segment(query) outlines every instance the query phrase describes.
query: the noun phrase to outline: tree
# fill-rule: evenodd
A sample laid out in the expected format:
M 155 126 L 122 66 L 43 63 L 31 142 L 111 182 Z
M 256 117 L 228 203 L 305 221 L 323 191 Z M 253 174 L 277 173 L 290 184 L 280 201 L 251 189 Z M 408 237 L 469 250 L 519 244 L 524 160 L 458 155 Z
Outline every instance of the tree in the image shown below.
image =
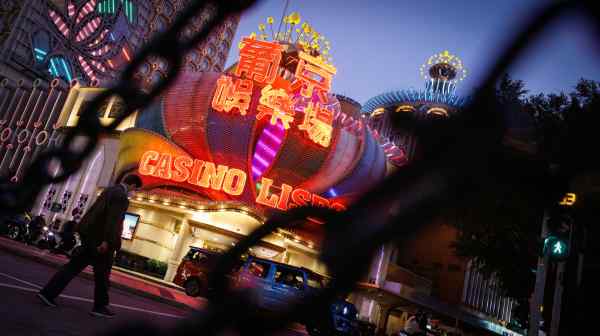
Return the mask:
M 548 168 L 550 164 L 561 163 L 567 174 L 589 163 L 590 158 L 583 162 L 577 150 L 593 134 L 600 105 L 600 86 L 598 82 L 582 79 L 570 94 L 539 94 L 526 97 L 527 91 L 522 81 L 512 79 L 506 74 L 497 86 L 495 102 L 503 112 L 508 138 L 527 134 L 531 137 L 525 140 L 536 147 L 534 153 L 523 151 L 521 147 L 509 145 L 517 142 L 507 142 L 490 158 L 489 171 L 483 184 L 485 188 L 474 193 L 468 200 L 456 205 L 458 227 L 460 234 L 453 246 L 457 255 L 472 259 L 475 265 L 485 276 L 498 278 L 506 294 L 522 303 L 515 314 L 525 326 L 528 310 L 527 300 L 531 294 L 535 280 L 534 268 L 541 247 L 540 232 L 544 209 L 556 196 L 557 190 L 561 190 L 553 180 Z M 523 128 L 531 130 L 523 133 Z

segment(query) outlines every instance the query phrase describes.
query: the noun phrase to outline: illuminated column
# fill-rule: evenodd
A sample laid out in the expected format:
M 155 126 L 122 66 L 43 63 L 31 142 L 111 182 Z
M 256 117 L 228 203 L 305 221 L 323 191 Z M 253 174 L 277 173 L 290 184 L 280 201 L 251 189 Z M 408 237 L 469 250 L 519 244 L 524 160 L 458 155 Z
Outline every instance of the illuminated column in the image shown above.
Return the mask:
M 91 199 L 94 199 L 93 194 L 97 188 L 97 183 L 100 176 L 104 161 L 104 146 L 100 145 L 96 150 L 96 153 L 90 158 L 85 166 L 85 169 L 82 169 L 83 174 L 83 178 L 80 179 L 79 184 L 75 191 L 72 201 L 66 212 L 66 218 L 72 218 L 76 220 L 80 219 Z M 75 214 L 72 213 L 76 208 L 77 210 Z
M 172 282 L 175 276 L 180 262 L 186 247 L 184 243 L 186 241 L 188 241 L 187 237 L 189 230 L 190 232 L 189 225 L 187 218 L 183 218 L 178 234 L 177 241 L 174 248 L 170 258 L 168 262 L 168 266 L 167 271 L 164 277 L 164 281 Z
M 389 318 L 389 316 L 393 307 L 391 305 L 387 304 L 379 304 L 380 309 L 379 313 L 380 312 L 377 324 L 377 331 L 381 334 L 387 335 L 387 326 Z
M 379 287 L 383 287 L 387 277 L 387 272 L 391 257 L 393 249 L 393 245 L 385 245 L 380 247 L 377 251 L 373 260 L 372 261 L 368 275 L 368 279 L 369 283 L 375 284 Z

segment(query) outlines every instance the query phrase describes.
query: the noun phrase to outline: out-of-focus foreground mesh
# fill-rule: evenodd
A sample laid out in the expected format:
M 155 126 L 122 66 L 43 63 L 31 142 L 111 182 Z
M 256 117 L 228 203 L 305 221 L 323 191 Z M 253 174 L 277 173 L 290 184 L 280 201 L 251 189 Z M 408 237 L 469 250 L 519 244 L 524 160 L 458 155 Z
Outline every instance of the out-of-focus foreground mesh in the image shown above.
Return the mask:
M 424 143 L 423 157 L 403 168 L 366 193 L 345 212 L 339 213 L 317 208 L 298 208 L 273 217 L 225 254 L 210 276 L 215 290 L 205 310 L 183 320 L 173 329 L 160 332 L 146 325 L 130 325 L 115 331 L 111 335 L 208 335 L 236 331 L 240 334 L 256 335 L 274 333 L 290 322 L 308 314 L 319 314 L 324 306 L 339 294 L 347 293 L 359 279 L 376 248 L 387 242 L 410 233 L 421 224 L 429 220 L 441 206 L 474 190 L 485 187 L 485 176 L 491 168 L 489 158 L 500 146 L 503 129 L 501 113 L 494 104 L 492 98 L 496 82 L 523 53 L 525 47 L 530 44 L 556 19 L 575 10 L 590 18 L 600 43 L 600 14 L 593 0 L 552 1 L 526 23 L 507 47 L 498 53 L 499 57 L 459 117 L 429 124 L 414 123 L 415 130 Z M 231 15 L 237 15 L 253 4 L 254 0 L 208 1 L 192 1 L 168 30 L 155 36 L 136 56 L 126 68 L 120 81 L 87 104 L 77 126 L 68 132 L 62 145 L 40 155 L 29 168 L 20 182 L 0 181 L 0 207 L 3 212 L 19 212 L 32 203 L 45 185 L 63 181 L 80 168 L 81 164 L 94 148 L 101 134 L 112 130 L 133 112 L 146 106 L 172 83 L 181 67 L 181 55 L 203 41 L 213 29 Z M 226 287 L 225 277 L 239 256 L 265 236 L 280 227 L 291 227 L 308 216 L 321 218 L 325 223 L 325 239 L 320 257 L 334 276 L 330 286 L 316 295 L 299 302 L 291 303 L 286 310 L 268 316 L 258 315 L 254 305 L 244 294 Z M 146 94 L 138 89 L 133 75 L 148 57 L 162 58 L 169 66 L 167 75 Z M 123 111 L 110 126 L 102 126 L 95 112 L 111 96 L 118 96 L 123 103 Z M 214 6 L 213 14 L 198 33 L 181 41 L 181 33 L 197 13 L 202 12 L 207 6 Z M 576 166 L 581 170 L 593 162 L 580 158 Z M 60 165 L 61 173 L 55 177 L 50 166 Z M 588 142 L 586 148 L 599 148 Z M 75 140 L 84 146 L 73 146 Z M 392 213 L 388 217 L 381 213 Z

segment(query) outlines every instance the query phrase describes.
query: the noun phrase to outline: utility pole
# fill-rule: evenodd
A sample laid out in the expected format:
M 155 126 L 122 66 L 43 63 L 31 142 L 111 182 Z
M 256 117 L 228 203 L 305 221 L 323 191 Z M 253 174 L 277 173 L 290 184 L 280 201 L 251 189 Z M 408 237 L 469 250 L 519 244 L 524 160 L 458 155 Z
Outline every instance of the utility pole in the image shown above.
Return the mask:
M 566 262 L 559 262 L 557 266 L 556 278 L 554 294 L 553 301 L 552 314 L 552 318 L 550 330 L 550 336 L 558 336 L 559 332 L 560 321 L 560 317 L 562 304 L 562 299 L 564 288 L 564 280 L 565 266 Z
M 536 273 L 536 278 L 534 290 L 530 304 L 530 319 L 528 336 L 538 336 L 539 325 L 542 318 L 541 313 L 541 307 L 543 302 L 546 279 L 547 268 L 549 261 L 549 255 L 545 252 L 543 256 L 538 258 L 538 261 Z M 548 227 L 547 223 L 549 219 L 549 215 L 548 211 L 545 211 L 542 225 L 541 236 L 542 241 L 548 234 Z

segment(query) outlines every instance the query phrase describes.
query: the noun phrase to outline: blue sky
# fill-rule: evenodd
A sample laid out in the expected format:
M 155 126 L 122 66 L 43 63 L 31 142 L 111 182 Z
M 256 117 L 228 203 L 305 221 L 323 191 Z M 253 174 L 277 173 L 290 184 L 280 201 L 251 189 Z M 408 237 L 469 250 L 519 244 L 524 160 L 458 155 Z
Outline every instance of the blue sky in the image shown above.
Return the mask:
M 333 92 L 344 94 L 362 103 L 371 97 L 390 90 L 409 88 L 423 88 L 423 83 L 418 70 L 421 64 L 432 54 L 447 50 L 459 56 L 469 71 L 469 77 L 459 86 L 459 93 L 468 94 L 477 84 L 500 49 L 516 32 L 516 28 L 547 0 L 460 1 L 350 0 L 290 0 L 288 12 L 297 11 L 319 31 L 331 41 L 331 53 L 338 72 L 333 81 Z M 509 72 L 514 78 L 523 79 L 532 93 L 570 91 L 581 77 L 600 80 L 600 47 L 593 41 L 591 32 L 581 17 L 569 16 L 552 27 Z M 262 0 L 242 16 L 227 64 L 232 64 L 238 57 L 238 43 L 241 37 L 258 30 L 257 26 L 269 16 L 280 17 L 286 0 Z

